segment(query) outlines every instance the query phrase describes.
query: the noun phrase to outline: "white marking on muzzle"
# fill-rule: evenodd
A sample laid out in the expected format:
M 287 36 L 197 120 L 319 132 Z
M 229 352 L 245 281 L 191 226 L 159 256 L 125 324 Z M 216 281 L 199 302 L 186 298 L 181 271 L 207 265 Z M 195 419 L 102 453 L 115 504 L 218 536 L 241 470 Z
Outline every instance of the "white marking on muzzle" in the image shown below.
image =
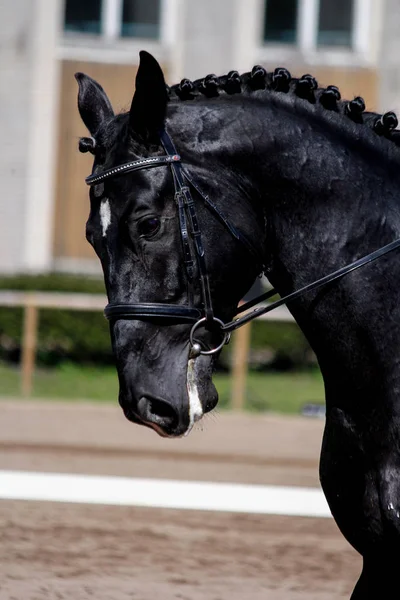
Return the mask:
M 102 228 L 102 234 L 104 238 L 106 235 L 107 230 L 111 222 L 111 211 L 109 201 L 108 199 L 104 199 L 101 203 L 100 208 L 100 217 Z
M 193 427 L 194 423 L 200 419 L 203 415 L 203 409 L 200 400 L 197 386 L 195 369 L 196 359 L 189 359 L 188 363 L 187 376 L 187 386 L 189 401 L 189 425 L 187 430 L 184 435 L 188 435 Z

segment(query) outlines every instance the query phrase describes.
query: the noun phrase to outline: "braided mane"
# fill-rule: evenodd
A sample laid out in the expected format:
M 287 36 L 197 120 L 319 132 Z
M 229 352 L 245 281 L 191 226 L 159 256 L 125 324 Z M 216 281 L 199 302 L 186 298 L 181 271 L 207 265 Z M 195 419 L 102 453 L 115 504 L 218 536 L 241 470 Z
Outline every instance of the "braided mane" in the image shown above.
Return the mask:
M 365 112 L 365 103 L 363 98 L 359 96 L 350 101 L 342 100 L 339 89 L 333 85 L 319 89 L 317 81 L 312 75 L 306 74 L 299 78 L 294 78 L 287 69 L 280 67 L 271 72 L 267 72 L 262 66 L 256 64 L 250 72 L 241 75 L 236 71 L 231 71 L 226 75 L 218 77 L 212 73 L 203 78 L 195 81 L 184 79 L 178 84 L 169 88 L 170 97 L 176 97 L 182 101 L 194 100 L 198 97 L 214 98 L 223 95 L 229 95 L 252 92 L 265 89 L 273 92 L 293 94 L 313 104 L 319 104 L 329 111 L 334 111 L 350 118 L 353 122 L 367 126 L 378 135 L 386 138 L 400 146 L 400 130 L 396 129 L 398 122 L 396 114 L 390 110 L 382 115 L 372 112 Z

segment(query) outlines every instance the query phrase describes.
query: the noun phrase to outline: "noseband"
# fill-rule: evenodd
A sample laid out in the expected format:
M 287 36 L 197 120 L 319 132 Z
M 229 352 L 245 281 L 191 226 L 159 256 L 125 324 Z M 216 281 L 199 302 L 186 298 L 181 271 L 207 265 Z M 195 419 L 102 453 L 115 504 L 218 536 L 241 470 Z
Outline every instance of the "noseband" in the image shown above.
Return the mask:
M 184 323 L 193 324 L 189 336 L 191 347 L 190 356 L 211 355 L 220 351 L 224 345 L 229 342 L 231 332 L 263 314 L 267 313 L 280 306 L 294 300 L 307 292 L 328 284 L 400 247 L 400 238 L 383 247 L 326 276 L 319 279 L 266 306 L 259 307 L 242 317 L 225 324 L 219 318 L 215 317 L 211 296 L 203 243 L 195 206 L 190 188 L 194 189 L 201 198 L 205 205 L 237 241 L 241 243 L 259 260 L 259 255 L 247 238 L 232 225 L 220 210 L 200 188 L 182 166 L 181 159 L 167 131 L 163 130 L 160 135 L 161 142 L 166 154 L 162 156 L 144 158 L 129 162 L 88 176 L 84 181 L 90 186 L 101 183 L 108 179 L 135 171 L 165 166 L 170 166 L 175 190 L 174 196 L 177 207 L 185 270 L 188 283 L 188 302 L 193 304 L 194 292 L 193 288 L 196 263 L 199 277 L 202 301 L 203 305 L 202 309 L 192 306 L 155 303 L 109 303 L 105 308 L 104 313 L 107 319 L 113 321 L 122 319 L 159 321 L 170 324 Z M 222 336 L 222 342 L 217 346 L 209 350 L 205 350 L 195 336 L 196 331 L 202 328 L 219 331 Z M 273 289 L 240 306 L 237 310 L 237 314 L 244 312 L 278 293 Z M 195 260 L 192 255 L 192 244 L 195 252 Z

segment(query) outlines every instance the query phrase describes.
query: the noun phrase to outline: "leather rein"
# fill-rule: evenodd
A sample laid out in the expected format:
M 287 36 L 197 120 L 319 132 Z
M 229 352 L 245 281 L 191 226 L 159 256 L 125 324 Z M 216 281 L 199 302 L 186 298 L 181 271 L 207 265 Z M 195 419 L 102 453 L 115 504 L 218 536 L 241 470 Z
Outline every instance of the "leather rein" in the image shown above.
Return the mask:
M 267 305 L 259 307 L 249 313 L 230 322 L 224 323 L 214 315 L 205 257 L 205 252 L 195 206 L 190 187 L 195 190 L 211 213 L 216 217 L 235 239 L 241 243 L 259 260 L 257 252 L 250 242 L 228 220 L 220 210 L 192 179 L 181 163 L 181 159 L 167 131 L 163 130 L 159 135 L 166 155 L 139 159 L 88 176 L 84 181 L 90 186 L 101 183 L 108 179 L 130 172 L 164 166 L 170 167 L 175 190 L 174 196 L 177 207 L 185 270 L 188 286 L 188 302 L 193 304 L 195 267 L 197 263 L 203 305 L 202 309 L 193 306 L 155 303 L 109 303 L 104 310 L 105 317 L 112 321 L 123 319 L 162 321 L 169 324 L 184 323 L 193 323 L 189 336 L 191 347 L 190 356 L 209 355 L 219 352 L 225 344 L 229 342 L 231 332 L 237 329 L 256 318 L 296 299 L 305 293 L 326 285 L 361 267 L 370 263 L 400 247 L 400 238 L 361 258 Z M 209 350 L 203 348 L 201 342 L 195 338 L 196 331 L 202 327 L 221 332 L 222 340 L 218 346 Z M 237 308 L 237 315 L 243 313 L 263 301 L 277 295 L 277 291 L 272 289 Z M 192 244 L 195 252 L 195 260 L 192 255 Z

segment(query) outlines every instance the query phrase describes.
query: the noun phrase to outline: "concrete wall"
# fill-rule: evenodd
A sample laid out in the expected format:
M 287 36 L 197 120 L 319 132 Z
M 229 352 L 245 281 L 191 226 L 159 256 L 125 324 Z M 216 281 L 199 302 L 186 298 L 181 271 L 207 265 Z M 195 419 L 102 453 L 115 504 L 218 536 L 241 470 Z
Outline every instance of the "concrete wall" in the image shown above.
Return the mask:
M 183 43 L 185 50 L 183 54 L 184 58 L 183 69 L 186 77 L 197 79 L 209 73 L 222 74 L 231 68 L 230 61 L 233 42 L 232 38 L 233 34 L 235 12 L 233 8 L 237 0 L 201 0 L 186 0 L 184 7 L 184 20 L 181 44 Z
M 0 156 L 1 195 L 0 200 L 0 272 L 27 271 L 45 271 L 51 264 L 52 199 L 55 141 L 55 113 L 57 105 L 57 64 L 55 52 L 59 27 L 61 1 L 55 0 L 0 0 L 0 129 L 1 133 Z
M 30 42 L 29 27 L 33 17 L 33 4 L 31 0 L 8 1 L 0 2 L 0 38 L 1 42 L 0 59 L 0 129 L 1 133 L 0 156 L 0 176 L 2 192 L 0 198 L 0 271 L 11 271 L 20 265 L 23 249 L 19 232 L 24 230 L 26 221 L 25 204 L 28 152 L 26 139 L 29 128 L 29 111 L 27 105 L 29 101 L 30 75 Z
M 200 0 L 185 0 L 183 7 L 182 32 L 182 38 L 177 42 L 183 45 L 182 60 L 182 69 L 185 77 L 193 79 L 203 77 L 209 73 L 221 75 L 233 69 L 246 72 L 254 59 L 256 47 L 261 43 L 261 29 L 263 10 L 263 0 Z
M 382 18 L 382 30 L 384 33 L 381 38 L 381 46 L 379 60 L 379 78 L 380 84 L 379 107 L 382 112 L 390 110 L 395 110 L 400 118 L 400 38 L 399 34 L 400 28 L 400 4 L 399 0 L 385 0 Z

